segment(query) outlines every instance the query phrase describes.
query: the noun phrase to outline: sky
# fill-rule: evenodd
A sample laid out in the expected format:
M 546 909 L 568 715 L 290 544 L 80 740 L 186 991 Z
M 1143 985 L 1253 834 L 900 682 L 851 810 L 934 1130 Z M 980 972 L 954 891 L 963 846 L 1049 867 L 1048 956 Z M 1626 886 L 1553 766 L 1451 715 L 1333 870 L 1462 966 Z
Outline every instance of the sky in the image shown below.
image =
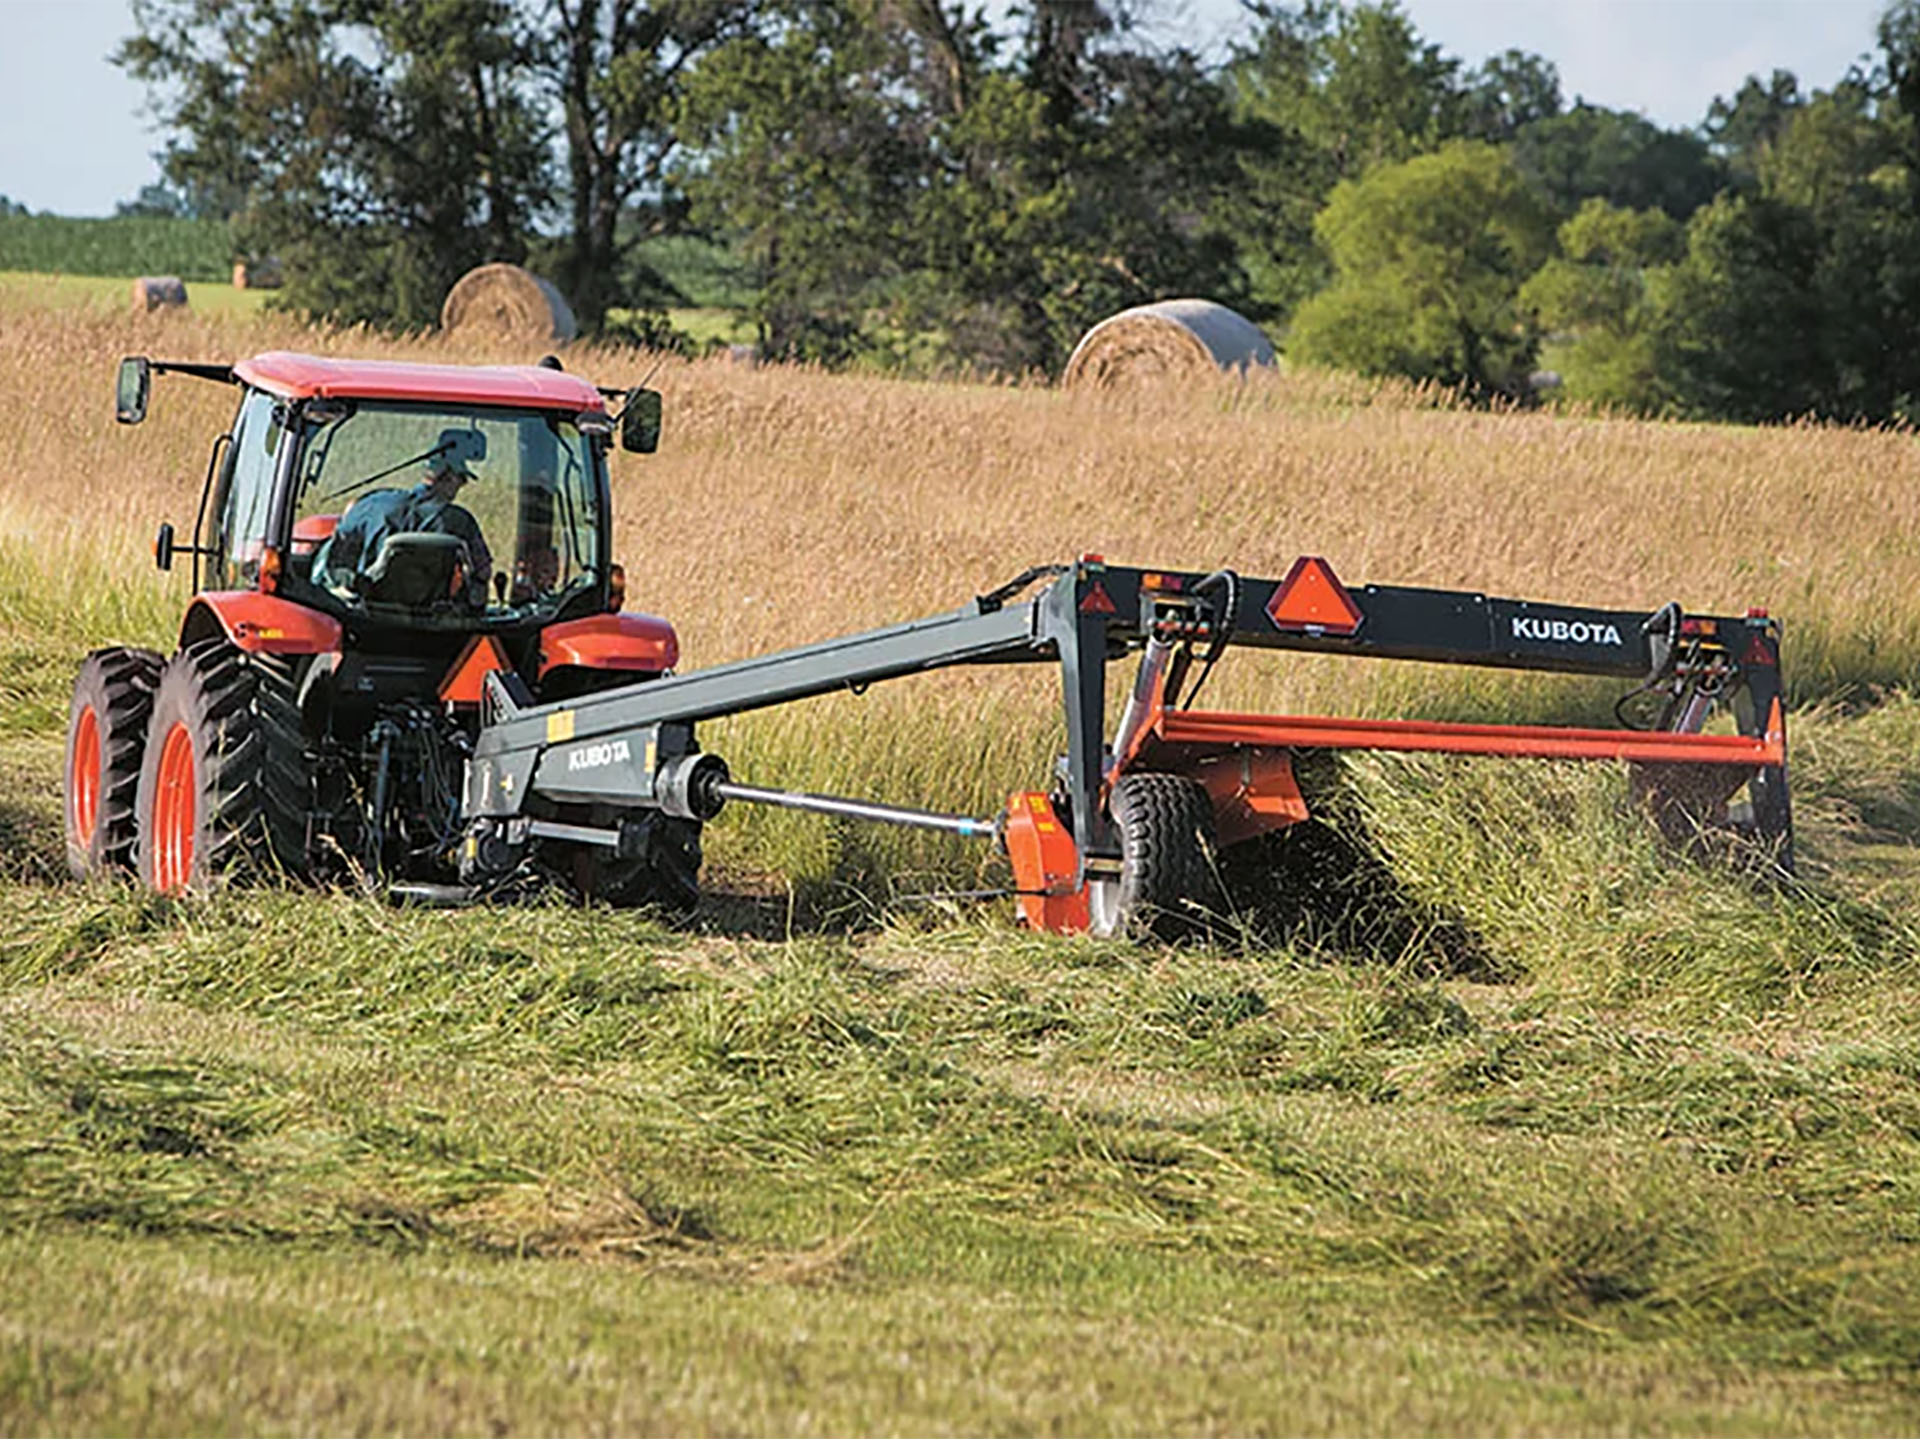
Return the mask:
M 1733 93 L 1746 76 L 1790 68 L 1807 88 L 1829 86 L 1873 46 L 1873 28 L 1885 0 L 1401 0 L 1421 35 L 1472 65 L 1508 47 L 1534 51 L 1558 65 L 1565 98 L 1639 111 L 1663 126 L 1696 125 L 1715 96 Z M 152 156 L 162 143 L 145 111 L 145 92 L 105 59 L 132 27 L 128 0 L 0 0 L 0 193 L 35 210 L 100 216 L 159 176 Z M 1163 11 L 1153 30 L 1166 41 L 1183 41 L 1216 53 L 1241 24 L 1239 0 L 1157 0 Z

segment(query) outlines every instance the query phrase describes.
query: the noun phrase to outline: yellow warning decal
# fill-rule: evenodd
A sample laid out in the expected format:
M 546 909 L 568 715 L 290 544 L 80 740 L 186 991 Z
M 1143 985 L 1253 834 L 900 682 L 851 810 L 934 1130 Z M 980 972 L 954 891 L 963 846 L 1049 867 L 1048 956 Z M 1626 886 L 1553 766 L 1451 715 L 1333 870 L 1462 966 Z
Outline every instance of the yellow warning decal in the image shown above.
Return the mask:
M 546 727 L 546 736 L 548 743 L 558 743 L 571 740 L 575 733 L 575 712 L 568 710 L 551 713 L 547 718 Z

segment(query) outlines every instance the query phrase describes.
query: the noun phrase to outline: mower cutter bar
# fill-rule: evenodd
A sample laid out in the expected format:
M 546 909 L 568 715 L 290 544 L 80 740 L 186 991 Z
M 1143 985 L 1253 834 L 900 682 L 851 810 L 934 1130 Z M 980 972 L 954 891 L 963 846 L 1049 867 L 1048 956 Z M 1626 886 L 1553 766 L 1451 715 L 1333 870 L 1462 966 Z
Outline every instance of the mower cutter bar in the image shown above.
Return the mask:
M 1360 749 L 1550 759 L 1765 766 L 1785 764 L 1785 741 L 1777 710 L 1763 736 L 1721 735 L 1607 729 L 1262 715 L 1219 712 L 1163 711 L 1153 728 L 1158 739 L 1168 744 L 1233 745 L 1340 750 Z

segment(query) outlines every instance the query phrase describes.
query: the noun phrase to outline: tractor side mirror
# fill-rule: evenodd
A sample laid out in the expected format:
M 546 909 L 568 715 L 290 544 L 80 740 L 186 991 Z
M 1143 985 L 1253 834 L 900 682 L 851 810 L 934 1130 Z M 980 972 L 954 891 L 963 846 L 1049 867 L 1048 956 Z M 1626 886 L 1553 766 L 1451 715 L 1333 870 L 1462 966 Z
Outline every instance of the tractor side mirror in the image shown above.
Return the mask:
M 175 548 L 175 531 L 172 523 L 162 523 L 157 533 L 153 550 L 156 567 L 162 571 L 171 571 Z
M 123 424 L 139 424 L 147 415 L 151 381 L 151 364 L 146 356 L 135 356 L 122 359 L 118 371 L 116 389 L 116 420 Z
M 662 395 L 658 392 L 641 387 L 628 391 L 620 422 L 621 449 L 635 453 L 655 453 L 659 446 L 663 417 Z

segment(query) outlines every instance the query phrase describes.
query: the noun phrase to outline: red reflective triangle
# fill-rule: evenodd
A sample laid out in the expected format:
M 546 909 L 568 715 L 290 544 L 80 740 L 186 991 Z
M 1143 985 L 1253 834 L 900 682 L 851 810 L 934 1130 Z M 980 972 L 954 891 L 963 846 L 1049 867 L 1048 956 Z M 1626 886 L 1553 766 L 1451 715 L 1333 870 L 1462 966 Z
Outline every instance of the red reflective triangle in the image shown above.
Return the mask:
M 1320 557 L 1303 556 L 1296 561 L 1273 595 L 1266 608 L 1271 621 L 1280 629 L 1301 629 L 1341 635 L 1351 634 L 1359 628 L 1364 616 L 1328 563 Z
M 1117 614 L 1117 608 L 1100 581 L 1095 580 L 1080 602 L 1078 610 L 1082 613 Z
M 459 704 L 479 704 L 486 674 L 492 671 L 510 669 L 507 657 L 498 640 L 490 635 L 476 635 L 468 643 L 440 683 L 438 694 L 443 702 Z
M 1741 664 L 1749 666 L 1772 666 L 1778 664 L 1778 658 L 1772 647 L 1760 633 L 1752 634 L 1741 658 Z

